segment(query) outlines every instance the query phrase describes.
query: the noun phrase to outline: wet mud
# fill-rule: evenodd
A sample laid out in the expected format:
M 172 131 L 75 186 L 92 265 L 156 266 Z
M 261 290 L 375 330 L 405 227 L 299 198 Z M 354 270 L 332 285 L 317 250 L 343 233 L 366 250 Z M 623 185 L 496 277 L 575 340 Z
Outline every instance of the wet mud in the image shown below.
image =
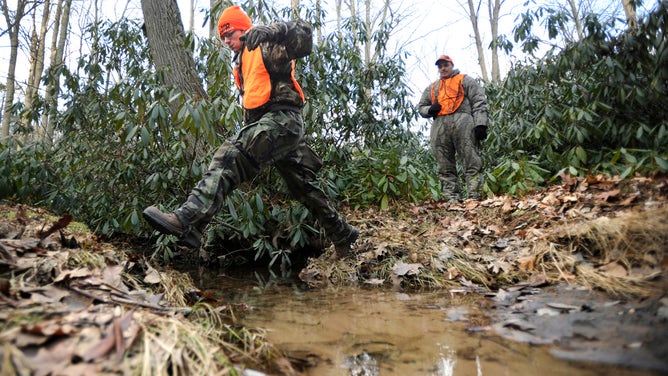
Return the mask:
M 662 375 L 666 373 L 666 318 L 660 314 L 662 303 L 654 300 L 638 301 L 613 300 L 604 294 L 568 285 L 539 287 L 522 285 L 486 294 L 441 291 L 421 292 L 395 291 L 386 288 L 332 287 L 310 289 L 294 277 L 281 278 L 259 277 L 260 273 L 218 274 L 201 270 L 193 275 L 202 287 L 228 292 L 226 299 L 253 307 L 241 320 L 247 325 L 265 328 L 270 341 L 288 354 L 304 375 L 519 375 L 549 374 L 574 376 L 619 374 L 638 376 Z
M 595 291 L 575 286 L 559 285 L 545 289 L 529 288 L 502 290 L 493 296 L 494 306 L 492 331 L 507 339 L 547 347 L 553 356 L 570 361 L 615 365 L 630 369 L 645 370 L 664 374 L 668 373 L 668 298 L 638 299 L 616 299 Z

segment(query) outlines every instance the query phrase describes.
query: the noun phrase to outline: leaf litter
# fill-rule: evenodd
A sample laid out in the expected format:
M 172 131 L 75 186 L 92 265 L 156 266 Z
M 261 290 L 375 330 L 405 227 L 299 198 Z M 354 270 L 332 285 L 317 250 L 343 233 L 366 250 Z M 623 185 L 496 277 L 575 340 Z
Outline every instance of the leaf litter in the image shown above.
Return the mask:
M 200 374 L 222 375 L 255 368 L 287 374 L 297 374 L 281 354 L 266 341 L 263 330 L 239 327 L 236 318 L 243 314 L 245 307 L 228 305 L 197 289 L 187 275 L 168 269 L 162 270 L 141 256 L 97 239 L 84 228 L 75 232 L 71 216 L 56 218 L 39 209 L 1 205 L 0 236 L 0 360 L 0 375 L 28 375 L 141 374 L 145 375 Z
M 568 359 L 619 365 L 659 372 L 668 372 L 668 277 L 668 180 L 665 175 L 624 179 L 595 176 L 580 178 L 562 174 L 560 184 L 520 197 L 500 196 L 457 204 L 430 202 L 419 205 L 396 204 L 386 211 L 376 210 L 357 211 L 350 214 L 351 221 L 363 231 L 357 246 L 358 255 L 335 265 L 326 263 L 325 258 L 311 259 L 299 276 L 312 287 L 360 281 L 369 285 L 408 289 L 444 289 L 453 294 L 479 293 L 491 297 L 487 322 L 469 328 L 473 331 L 489 331 L 511 339 L 538 345 L 550 345 L 554 355 Z
M 570 359 L 622 364 L 632 367 L 666 371 L 668 303 L 666 281 L 668 232 L 667 177 L 621 179 L 598 176 L 579 178 L 563 175 L 560 184 L 518 198 L 503 196 L 457 204 L 430 201 L 419 205 L 395 203 L 387 210 L 366 209 L 347 212 L 350 221 L 362 230 L 354 256 L 332 263 L 326 255 L 308 260 L 299 277 L 312 288 L 335 284 L 410 290 L 439 289 L 451 294 L 479 293 L 489 297 L 488 318 L 471 320 L 471 331 L 489 331 L 514 340 L 552 346 L 554 355 Z M 157 265 L 121 247 L 101 241 L 66 215 L 57 219 L 41 209 L 0 205 L 0 277 L 0 352 L 3 374 L 225 374 L 249 367 L 277 374 L 299 374 L 294 368 L 298 360 L 286 356 L 266 341 L 262 329 L 238 327 L 236 319 L 248 307 L 229 305 L 196 288 L 187 275 Z

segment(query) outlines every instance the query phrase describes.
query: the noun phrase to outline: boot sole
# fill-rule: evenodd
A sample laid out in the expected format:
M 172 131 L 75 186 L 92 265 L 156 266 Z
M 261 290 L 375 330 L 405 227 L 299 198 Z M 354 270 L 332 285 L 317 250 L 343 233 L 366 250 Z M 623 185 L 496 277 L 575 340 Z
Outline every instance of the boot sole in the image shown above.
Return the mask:
M 359 230 L 355 228 L 353 228 L 353 230 L 351 232 L 342 244 L 346 244 L 348 245 L 352 244 L 358 239 L 359 235 Z
M 337 245 L 335 243 L 334 255 L 334 259 L 340 259 L 347 256 L 351 254 L 352 250 L 350 246 L 356 242 L 360 234 L 358 229 L 354 228 L 345 240 Z M 338 247 L 342 247 L 346 250 L 342 250 Z
M 188 248 L 197 249 L 200 247 L 202 234 L 198 230 L 193 229 L 186 235 L 178 239 L 177 244 L 188 247 Z
M 159 216 L 161 213 L 158 209 L 153 207 L 150 207 L 145 209 L 142 213 L 142 215 L 147 222 L 154 228 L 163 234 L 172 235 L 179 237 L 183 236 L 183 231 L 174 227 L 170 224 L 161 220 Z

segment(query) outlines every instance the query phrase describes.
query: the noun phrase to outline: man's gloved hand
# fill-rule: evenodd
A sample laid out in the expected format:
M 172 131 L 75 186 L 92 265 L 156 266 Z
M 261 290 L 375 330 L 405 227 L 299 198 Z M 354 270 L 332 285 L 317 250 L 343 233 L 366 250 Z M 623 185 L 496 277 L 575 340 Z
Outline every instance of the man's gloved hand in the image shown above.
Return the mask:
M 438 103 L 436 103 L 431 105 L 428 111 L 428 114 L 432 116 L 436 116 L 441 109 L 443 107 Z
M 261 43 L 269 41 L 273 41 L 273 32 L 271 28 L 267 26 L 261 25 L 257 25 L 248 30 L 244 36 L 245 42 L 247 47 L 249 51 L 256 49 Z
M 475 139 L 480 141 L 485 140 L 487 136 L 487 126 L 481 125 L 479 125 L 474 128 Z

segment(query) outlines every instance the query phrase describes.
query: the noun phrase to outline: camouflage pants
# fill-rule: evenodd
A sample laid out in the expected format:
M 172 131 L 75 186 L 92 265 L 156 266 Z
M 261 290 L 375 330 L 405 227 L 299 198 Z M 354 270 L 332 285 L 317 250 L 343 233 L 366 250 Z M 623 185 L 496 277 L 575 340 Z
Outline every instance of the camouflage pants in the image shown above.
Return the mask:
M 292 196 L 308 208 L 325 230 L 327 235 L 335 244 L 348 236 L 352 227 L 342 220 L 318 185 L 316 174 L 322 166 L 322 161 L 303 140 L 303 125 L 301 113 L 292 111 L 268 112 L 257 121 L 241 129 L 238 134 L 224 142 L 215 153 L 207 171 L 181 207 L 174 212 L 185 226 L 202 231 L 221 207 L 226 196 L 241 183 L 251 179 L 266 167 L 274 166 L 285 181 Z
M 431 147 L 438 165 L 438 172 L 444 194 L 449 201 L 457 201 L 463 199 L 459 176 L 457 171 L 456 158 L 459 157 L 462 163 L 468 196 L 467 198 L 480 199 L 483 180 L 482 175 L 482 163 L 479 153 L 479 144 L 474 135 L 474 124 L 471 115 L 466 113 L 456 113 L 436 118 L 431 128 L 430 137 Z

